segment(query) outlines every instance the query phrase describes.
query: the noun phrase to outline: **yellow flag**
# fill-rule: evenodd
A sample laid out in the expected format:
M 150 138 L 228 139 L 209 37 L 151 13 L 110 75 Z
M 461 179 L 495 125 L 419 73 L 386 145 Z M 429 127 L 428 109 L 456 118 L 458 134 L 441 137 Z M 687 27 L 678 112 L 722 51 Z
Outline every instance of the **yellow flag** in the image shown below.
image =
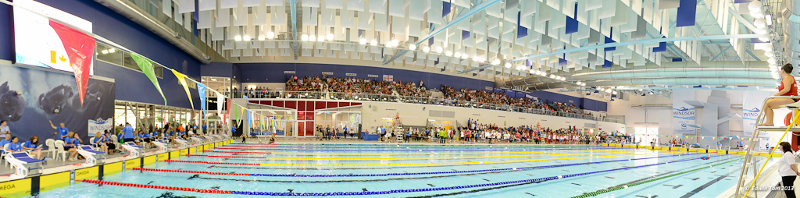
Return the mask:
M 172 72 L 176 77 L 179 81 L 179 82 L 183 87 L 186 93 L 191 105 L 192 109 L 194 109 L 193 102 L 185 79 L 187 76 L 175 70 L 171 70 Z

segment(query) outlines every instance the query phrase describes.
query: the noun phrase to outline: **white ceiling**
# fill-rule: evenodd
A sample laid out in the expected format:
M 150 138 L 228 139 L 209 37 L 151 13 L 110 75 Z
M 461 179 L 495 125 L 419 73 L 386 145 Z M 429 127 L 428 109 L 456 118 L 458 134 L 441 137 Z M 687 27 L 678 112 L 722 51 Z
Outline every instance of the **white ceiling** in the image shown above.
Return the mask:
M 570 75 L 602 69 L 607 60 L 614 65 L 609 70 L 650 65 L 656 67 L 680 57 L 687 66 L 702 67 L 709 61 L 726 61 L 765 69 L 767 64 L 749 63 L 765 60 L 765 56 L 754 50 L 749 38 L 705 40 L 683 40 L 666 42 L 666 51 L 654 52 L 659 43 L 650 41 L 661 38 L 694 38 L 753 34 L 747 25 L 753 26 L 747 3 L 734 4 L 732 0 L 697 0 L 695 26 L 676 27 L 678 0 L 447 0 L 196 0 L 163 0 L 161 8 L 178 8 L 163 12 L 186 24 L 197 9 L 197 27 L 205 36 L 203 40 L 225 57 L 234 62 L 241 60 L 272 60 L 276 57 L 317 57 L 329 59 L 366 60 L 392 67 L 409 68 L 435 68 L 447 73 L 471 73 L 482 78 L 506 81 L 527 78 L 542 78 L 531 73 L 555 74 L 566 77 L 565 82 L 574 81 Z M 626 42 L 612 51 L 591 47 L 605 44 L 606 36 L 617 43 Z M 567 34 L 567 21 L 575 15 L 577 20 L 577 31 Z M 586 49 L 564 54 L 553 53 L 565 49 Z M 591 85 L 591 79 L 580 78 Z M 294 10 L 295 20 L 290 16 Z M 291 9 L 293 2 L 297 10 Z M 432 40 L 422 40 L 430 36 Z

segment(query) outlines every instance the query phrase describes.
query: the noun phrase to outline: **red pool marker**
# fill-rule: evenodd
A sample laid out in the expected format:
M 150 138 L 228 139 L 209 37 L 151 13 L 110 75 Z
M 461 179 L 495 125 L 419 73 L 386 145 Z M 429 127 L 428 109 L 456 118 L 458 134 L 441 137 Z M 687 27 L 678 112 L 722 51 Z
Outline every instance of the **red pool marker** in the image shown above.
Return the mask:
M 211 150 L 207 150 L 203 152 L 207 152 L 222 153 L 228 153 L 245 154 L 271 154 L 271 152 L 245 152 L 227 151 L 219 151 Z
M 201 171 L 181 170 L 163 169 L 143 168 L 133 168 L 132 170 L 144 171 L 155 172 L 163 172 L 182 173 L 199 174 L 218 175 L 222 175 L 241 176 L 248 176 L 251 174 L 239 173 L 233 173 L 215 172 Z
M 233 165 L 252 166 L 259 166 L 262 164 L 258 163 L 237 163 L 221 162 L 217 162 L 199 161 L 195 161 L 177 160 L 165 160 L 165 162 L 183 163 L 187 163 L 206 164 L 225 165 Z
M 249 156 L 221 156 L 203 155 L 197 155 L 189 154 L 185 156 L 196 157 L 203 157 L 220 158 L 246 158 L 251 159 L 255 158 L 256 159 L 262 159 L 265 157 Z
M 95 180 L 89 180 L 85 179 L 80 181 L 82 182 L 100 184 L 104 185 L 121 186 L 129 187 L 144 188 L 156 189 L 169 190 L 188 191 L 204 193 L 215 194 L 231 194 L 231 191 L 225 190 L 220 190 L 200 189 L 180 187 L 160 186 L 155 185 L 135 184 L 129 183 L 115 182 Z

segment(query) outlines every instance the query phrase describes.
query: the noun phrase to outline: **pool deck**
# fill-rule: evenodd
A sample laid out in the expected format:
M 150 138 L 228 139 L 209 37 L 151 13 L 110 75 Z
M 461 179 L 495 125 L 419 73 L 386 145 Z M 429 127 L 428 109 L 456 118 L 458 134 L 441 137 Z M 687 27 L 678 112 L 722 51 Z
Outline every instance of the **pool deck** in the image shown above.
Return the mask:
M 458 142 L 452 141 L 446 144 L 441 144 L 437 141 L 433 142 L 425 141 L 395 142 L 365 141 L 354 138 L 346 138 L 334 140 L 320 140 L 316 137 L 312 138 L 293 138 L 277 137 L 275 144 L 306 144 L 310 145 L 343 144 L 363 145 L 372 144 L 401 145 L 474 145 L 497 146 L 587 146 L 586 144 L 542 144 L 520 143 L 499 143 L 495 144 L 467 142 Z M 157 159 L 156 156 L 186 155 L 183 153 L 193 153 L 223 145 L 229 143 L 239 143 L 242 139 L 232 139 L 223 143 L 215 145 L 208 144 L 204 145 L 194 145 L 182 148 L 174 147 L 170 149 L 166 152 L 162 152 L 155 148 L 148 148 L 144 149 L 139 157 L 130 157 L 120 153 L 109 156 L 103 163 L 107 165 L 115 163 L 121 165 L 134 161 L 138 162 L 134 166 L 146 165 L 145 157 L 150 158 L 151 161 L 162 161 L 162 159 Z M 49 160 L 42 173 L 43 176 L 57 173 L 70 172 L 77 172 L 78 169 L 90 168 L 91 166 L 83 165 L 83 160 L 73 160 L 69 161 L 53 160 Z M 652 150 L 661 150 L 690 152 L 717 153 L 733 155 L 744 155 L 734 151 L 694 149 L 625 145 L 615 144 L 603 144 L 597 145 L 591 144 L 595 146 L 623 148 L 634 148 Z M 769 186 L 778 182 L 777 176 L 777 172 L 774 167 L 769 166 L 760 178 L 770 178 L 765 180 L 759 180 L 756 186 Z M 9 167 L 4 165 L 0 167 L 0 182 L 6 182 L 12 179 L 6 175 L 14 171 Z M 263 138 L 248 138 L 246 143 L 261 143 L 266 144 L 268 140 Z M 724 193 L 721 194 L 717 197 L 733 197 L 735 190 L 734 186 Z M 757 197 L 764 197 L 768 194 L 761 191 Z M 141 158 L 143 164 L 139 165 L 138 160 L 130 160 Z M 754 197 L 752 192 L 749 197 Z M 765 152 L 762 156 L 768 156 Z

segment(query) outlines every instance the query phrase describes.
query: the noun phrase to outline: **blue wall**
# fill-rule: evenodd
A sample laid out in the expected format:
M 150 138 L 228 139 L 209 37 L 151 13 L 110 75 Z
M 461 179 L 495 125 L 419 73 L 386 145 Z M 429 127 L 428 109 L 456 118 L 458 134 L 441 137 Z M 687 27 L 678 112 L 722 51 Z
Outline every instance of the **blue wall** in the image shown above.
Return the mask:
M 39 0 L 43 3 L 93 22 L 93 32 L 169 67 L 176 69 L 192 78 L 199 80 L 201 75 L 212 76 L 233 77 L 234 84 L 255 82 L 282 83 L 290 76 L 317 76 L 325 72 L 332 72 L 334 77 L 347 77 L 345 73 L 355 73 L 357 78 L 368 78 L 369 74 L 378 76 L 381 80 L 383 75 L 393 75 L 394 79 L 405 82 L 422 80 L 428 88 L 439 88 L 443 85 L 461 88 L 484 90 L 488 87 L 494 87 L 494 82 L 434 73 L 375 67 L 327 64 L 293 63 L 215 63 L 204 65 L 172 44 L 104 6 L 93 1 L 55 0 Z M 95 60 L 95 75 L 113 78 L 116 83 L 116 98 L 122 100 L 160 104 L 164 101 L 143 73 Z M 589 110 L 606 111 L 606 103 L 599 101 L 543 91 L 537 91 L 529 94 L 544 100 L 569 103 Z M 158 80 L 167 98 L 169 106 L 189 108 L 189 103 L 181 86 L 177 84 L 177 79 L 168 71 L 164 71 L 164 78 Z M 13 28 L 0 28 L 0 59 L 13 60 Z M 0 3 L 0 27 L 13 27 L 11 7 Z M 199 109 L 199 99 L 195 89 L 190 89 L 195 105 L 195 109 Z M 284 71 L 295 71 L 295 74 L 284 74 Z M 514 93 L 518 98 L 523 94 Z
M 12 14 L 11 10 L 12 10 L 11 6 L 1 3 L 0 4 L 0 59 L 9 60 L 13 60 L 14 55 L 13 54 L 14 47 L 13 42 L 13 29 Z
M 289 76 L 295 75 L 300 77 L 309 76 L 319 76 L 324 72 L 332 72 L 334 77 L 347 77 L 345 73 L 354 73 L 356 78 L 371 78 L 367 75 L 377 75 L 377 79 L 382 79 L 384 75 L 393 75 L 394 81 L 410 82 L 412 81 L 418 84 L 421 79 L 427 88 L 431 88 L 440 89 L 442 84 L 459 88 L 465 88 L 483 90 L 487 87 L 494 87 L 494 82 L 427 72 L 413 71 L 409 70 L 362 66 L 339 65 L 329 64 L 297 63 L 241 63 L 235 65 L 238 69 L 239 80 L 243 83 L 276 83 L 285 82 Z M 284 74 L 284 71 L 295 71 L 295 74 Z
M 94 1 L 86 0 L 37 0 L 40 2 L 82 18 L 92 22 L 94 33 L 134 51 L 168 67 L 173 68 L 197 80 L 200 80 L 200 62 L 173 45 L 139 25 L 118 14 L 112 10 Z M 107 77 L 115 79 L 116 89 L 116 99 L 157 104 L 163 104 L 163 99 L 143 73 L 113 65 L 100 61 L 95 61 L 95 75 Z M 13 60 L 13 39 L 11 9 L 6 4 L 0 4 L 0 28 L 0 50 L 0 59 Z M 190 108 L 189 102 L 183 89 L 170 71 L 164 70 L 164 79 L 158 79 L 168 101 L 168 105 L 177 107 Z M 190 89 L 195 103 L 195 109 L 200 109 L 199 99 L 195 89 Z
M 233 64 L 231 63 L 217 62 L 212 62 L 212 63 L 201 66 L 201 75 L 204 76 L 229 77 L 233 77 Z

